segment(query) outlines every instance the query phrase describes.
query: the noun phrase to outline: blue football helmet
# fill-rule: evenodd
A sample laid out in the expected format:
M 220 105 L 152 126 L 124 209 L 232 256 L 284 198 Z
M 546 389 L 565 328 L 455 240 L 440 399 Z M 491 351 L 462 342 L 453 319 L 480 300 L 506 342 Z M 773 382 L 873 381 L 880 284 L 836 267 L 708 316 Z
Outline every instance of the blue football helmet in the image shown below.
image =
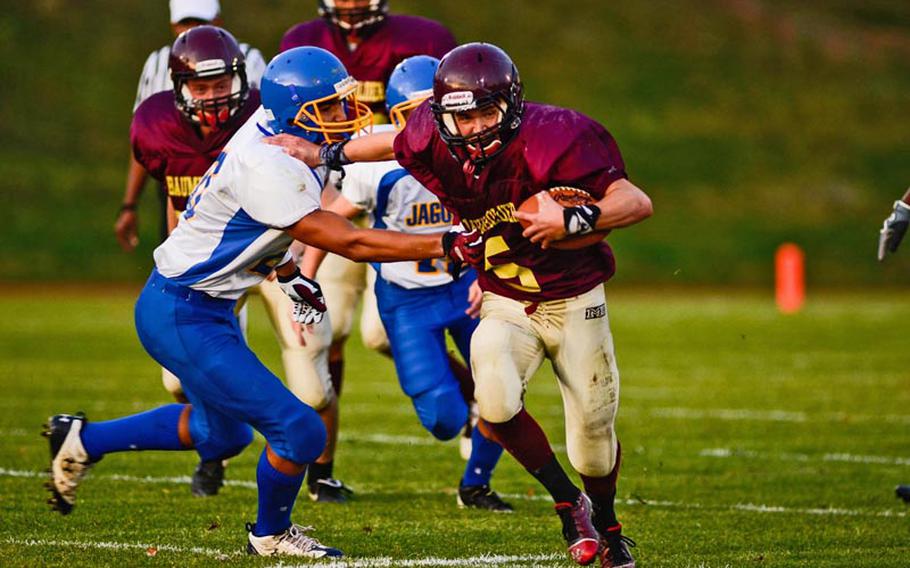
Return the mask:
M 368 106 L 358 101 L 355 95 L 357 82 L 347 71 L 339 59 L 329 51 L 316 47 L 307 46 L 291 49 L 274 57 L 268 65 L 260 83 L 261 100 L 269 121 L 269 127 L 275 132 L 296 135 L 315 143 L 329 142 L 344 138 L 358 131 L 371 129 L 372 113 Z M 331 107 L 340 102 L 344 113 L 344 120 L 324 115 L 331 111 Z
M 386 107 L 390 118 L 396 129 L 400 130 L 404 128 L 408 113 L 419 105 L 433 94 L 433 82 L 435 73 L 440 61 L 433 57 L 425 55 L 416 55 L 408 58 L 400 62 L 393 71 L 389 79 L 386 91 Z

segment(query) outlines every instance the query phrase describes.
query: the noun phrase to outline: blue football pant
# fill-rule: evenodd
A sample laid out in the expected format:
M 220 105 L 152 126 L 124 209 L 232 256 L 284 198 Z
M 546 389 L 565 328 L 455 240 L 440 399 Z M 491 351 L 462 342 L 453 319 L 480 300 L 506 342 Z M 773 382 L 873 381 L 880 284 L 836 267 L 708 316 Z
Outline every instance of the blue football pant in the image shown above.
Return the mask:
M 389 337 L 396 371 L 402 390 L 411 398 L 421 424 L 439 440 L 448 440 L 456 436 L 464 426 L 468 416 L 469 408 L 461 393 L 458 381 L 451 369 L 446 348 L 445 331 L 449 330 L 459 350 L 467 362 L 470 355 L 470 338 L 478 323 L 463 313 L 467 306 L 467 291 L 473 279 L 466 277 L 452 284 L 430 288 L 406 289 L 378 278 L 376 285 L 376 293 L 381 317 Z
M 251 426 L 261 432 L 276 455 L 298 464 L 313 462 L 320 454 L 325 444 L 326 430 L 317 412 L 302 402 L 285 387 L 283 383 L 262 364 L 246 344 L 233 311 L 234 301 L 216 299 L 168 280 L 154 271 L 142 292 L 135 307 L 136 328 L 141 342 L 151 356 L 163 366 L 181 378 L 186 395 L 193 407 L 190 419 L 190 433 L 196 449 L 203 460 L 218 459 L 235 455 L 252 440 Z

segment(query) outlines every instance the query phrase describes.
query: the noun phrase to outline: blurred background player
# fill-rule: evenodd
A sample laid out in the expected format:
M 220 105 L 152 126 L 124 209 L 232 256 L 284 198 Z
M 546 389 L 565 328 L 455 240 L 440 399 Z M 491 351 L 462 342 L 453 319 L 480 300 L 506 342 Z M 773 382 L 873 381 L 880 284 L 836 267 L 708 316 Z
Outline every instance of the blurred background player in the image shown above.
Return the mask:
M 123 251 L 130 252 L 138 245 L 138 204 L 149 173 L 131 155 L 125 191 L 114 229 L 117 240 Z M 222 27 L 219 0 L 170 0 L 170 26 L 174 38 L 190 28 L 200 25 L 213 24 Z M 171 43 L 149 54 L 143 67 L 133 108 L 134 113 L 145 99 L 158 92 L 171 91 L 173 87 L 169 66 Z M 258 89 L 260 79 L 265 68 L 265 62 L 260 51 L 245 43 L 239 43 L 245 62 L 247 81 L 252 88 Z M 163 242 L 167 234 L 167 218 L 165 213 L 167 202 L 167 188 L 162 186 L 159 196 L 161 200 L 160 238 Z
M 293 300 L 295 318 L 302 324 L 318 324 L 326 310 L 318 283 L 302 277 L 287 248 L 295 240 L 348 255 L 359 261 L 389 261 L 434 258 L 465 247 L 458 235 L 413 235 L 356 228 L 338 216 L 318 209 L 326 168 L 310 168 L 261 141 L 279 131 L 311 140 L 340 140 L 369 121 L 369 110 L 353 97 L 355 83 L 338 59 L 320 48 L 299 48 L 272 60 L 263 78 L 262 105 L 229 142 L 193 192 L 175 230 L 155 252 L 155 266 L 137 302 L 135 312 L 136 330 L 148 353 L 180 376 L 191 405 L 173 404 L 113 420 L 88 423 L 83 414 L 52 416 L 45 432 L 51 448 L 51 505 L 65 515 L 73 510 L 77 490 L 87 471 L 108 453 L 136 450 L 196 451 L 204 461 L 233 457 L 252 441 L 252 427 L 268 441 L 257 466 L 258 510 L 256 522 L 247 526 L 247 552 L 258 555 L 284 555 L 316 558 L 341 556 L 341 552 L 303 534 L 308 530 L 290 521 L 307 465 L 323 450 L 327 432 L 317 413 L 292 393 L 259 360 L 247 346 L 234 313 L 236 299 L 275 270 L 283 291 Z
M 217 27 L 206 25 L 191 28 L 179 36 L 170 52 L 170 67 L 175 88 L 151 95 L 136 111 L 131 130 L 131 139 L 135 160 L 168 188 L 168 233 L 176 226 L 177 217 L 186 207 L 187 197 L 220 153 L 227 142 L 259 106 L 259 91 L 249 86 L 245 73 L 245 60 L 237 41 L 226 31 Z M 321 326 L 310 331 L 304 330 L 291 319 L 292 304 L 273 280 L 267 279 L 252 289 L 260 293 L 282 351 L 282 359 L 289 388 L 302 400 L 323 414 L 335 403 L 327 368 L 327 348 L 313 355 L 303 351 L 304 335 L 322 334 L 321 344 L 328 344 L 330 326 Z M 197 496 L 215 495 L 224 481 L 224 464 L 219 460 L 200 463 L 193 476 L 191 490 Z M 179 379 L 166 369 L 162 369 L 164 386 L 179 401 L 186 402 Z M 244 294 L 238 303 L 241 329 L 246 330 L 244 305 L 249 294 Z
M 387 122 L 385 103 L 385 86 L 396 65 L 407 57 L 424 54 L 439 58 L 457 45 L 451 32 L 440 23 L 418 16 L 389 14 L 387 0 L 322 0 L 315 3 L 320 17 L 296 25 L 287 31 L 280 43 L 280 52 L 299 46 L 316 46 L 328 50 L 338 57 L 358 83 L 358 99 L 370 106 L 376 123 Z M 389 354 L 388 340 L 378 314 L 373 288 L 375 273 L 368 265 L 353 263 L 342 257 L 330 254 L 321 265 L 317 278 L 324 285 L 332 327 L 332 338 L 329 350 L 329 367 L 336 396 L 341 396 L 344 370 L 344 345 L 351 332 L 358 301 L 363 297 L 360 325 L 361 337 L 366 348 Z M 309 470 L 308 487 L 311 500 L 343 503 L 351 490 L 333 478 L 335 449 L 338 432 L 337 428 L 329 428 L 329 440 L 326 451 Z M 329 185 L 323 195 L 323 206 L 328 206 L 337 195 L 334 183 Z M 323 346 L 310 341 L 306 347 L 316 356 L 322 352 Z M 467 368 L 460 364 L 456 369 L 460 376 L 468 376 Z M 362 225 L 366 220 L 362 218 L 355 222 Z
M 471 334 L 477 326 L 480 302 L 480 291 L 474 270 L 469 268 L 459 279 L 452 279 L 445 258 L 416 262 L 385 263 L 374 265 L 379 274 L 375 284 L 379 313 L 389 337 L 393 359 L 401 388 L 410 397 L 422 425 L 437 439 L 448 440 L 458 435 L 467 421 L 474 394 L 473 380 L 462 382 L 452 371 L 446 347 L 445 332 L 449 332 L 465 360 L 469 360 Z M 442 233 L 452 228 L 452 215 L 441 206 L 437 198 L 393 161 L 353 164 L 345 167 L 340 196 L 326 208 L 350 220 L 369 212 L 372 227 L 417 234 Z M 432 95 L 433 78 L 439 59 L 422 55 L 407 58 L 396 66 L 386 90 L 386 107 L 395 126 L 383 125 L 373 130 L 393 130 L 403 128 L 408 114 Z M 502 453 L 502 447 L 475 428 L 465 470 L 459 484 L 457 501 L 460 506 L 507 512 L 513 509 L 489 488 L 492 472 Z M 304 255 L 302 271 L 305 276 L 313 276 L 326 252 L 309 247 Z
M 388 14 L 388 0 L 318 0 L 317 5 L 319 18 L 295 25 L 285 33 L 280 44 L 280 51 L 303 45 L 312 45 L 324 48 L 337 56 L 359 83 L 358 98 L 373 109 L 375 120 L 387 121 L 385 87 L 396 65 L 406 58 L 423 54 L 439 58 L 456 46 L 453 35 L 444 25 L 432 20 L 413 15 Z
M 471 362 L 482 427 L 514 457 L 551 493 L 571 558 L 580 564 L 587 565 L 598 557 L 603 568 L 630 568 L 636 566 L 628 547 L 635 544 L 623 535 L 614 508 L 622 452 L 614 428 L 619 396 L 619 377 L 608 320 L 603 283 L 613 275 L 616 266 L 610 246 L 603 242 L 572 250 L 553 249 L 549 244 L 562 238 L 633 225 L 652 215 L 651 199 L 628 180 L 618 144 L 604 127 L 576 111 L 526 102 L 517 68 L 506 53 L 492 44 L 472 43 L 455 48 L 442 59 L 435 75 L 432 104 L 417 107 L 397 137 L 381 133 L 319 148 L 290 137 L 270 140 L 305 162 L 337 167 L 351 162 L 388 159 L 393 149 L 396 160 L 454 214 L 466 232 L 460 258 L 478 268 L 478 280 L 484 292 L 480 322 L 471 339 Z M 523 405 L 527 384 L 545 357 L 551 360 L 564 403 L 567 455 L 584 483 L 584 493 L 566 476 L 540 426 Z M 567 185 L 590 193 L 594 203 L 563 208 L 544 189 Z M 531 214 L 516 209 L 531 196 L 538 200 L 539 212 Z
M 908 189 L 900 200 L 895 201 L 891 215 L 885 219 L 879 236 L 877 258 L 881 263 L 888 253 L 895 253 L 905 235 L 910 224 L 910 189 Z M 899 485 L 896 489 L 896 495 L 906 503 L 910 503 L 910 485 Z

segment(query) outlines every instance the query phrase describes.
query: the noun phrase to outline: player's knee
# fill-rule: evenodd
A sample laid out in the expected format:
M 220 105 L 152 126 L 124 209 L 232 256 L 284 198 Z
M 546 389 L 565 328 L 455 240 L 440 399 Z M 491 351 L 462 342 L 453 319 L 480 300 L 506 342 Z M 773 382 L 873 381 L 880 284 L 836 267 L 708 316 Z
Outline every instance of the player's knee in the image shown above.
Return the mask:
M 220 424 L 216 432 L 211 432 L 207 439 L 196 443 L 197 450 L 204 460 L 227 459 L 239 454 L 253 441 L 253 430 L 249 425 L 240 422 L 225 424 Z
M 300 405 L 299 409 L 295 411 L 294 415 L 286 420 L 284 437 L 287 442 L 282 452 L 277 452 L 282 457 L 298 464 L 312 463 L 321 454 L 325 446 L 327 438 L 327 431 L 318 413 L 308 406 Z
M 365 347 L 371 350 L 385 353 L 390 351 L 389 341 L 384 328 L 380 322 L 376 322 L 369 325 L 364 325 L 361 330 L 362 340 Z
M 464 426 L 468 416 L 468 407 L 456 386 L 447 385 L 446 387 L 434 389 L 414 397 L 413 401 L 419 418 L 425 429 L 438 439 L 443 440 L 449 440 L 457 436 Z
M 523 406 L 521 395 L 520 380 L 515 388 L 509 388 L 508 384 L 500 380 L 486 381 L 478 381 L 475 373 L 475 399 L 477 403 L 480 417 L 490 423 L 505 423 L 519 413 Z

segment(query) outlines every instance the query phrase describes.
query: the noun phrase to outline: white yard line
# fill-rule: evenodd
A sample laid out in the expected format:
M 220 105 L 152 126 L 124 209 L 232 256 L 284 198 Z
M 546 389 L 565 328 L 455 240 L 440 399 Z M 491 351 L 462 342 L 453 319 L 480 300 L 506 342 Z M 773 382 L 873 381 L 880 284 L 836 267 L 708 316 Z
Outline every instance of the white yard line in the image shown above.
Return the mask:
M 728 458 L 771 459 L 783 461 L 812 462 L 837 462 L 905 466 L 910 465 L 910 458 L 867 455 L 857 455 L 845 453 L 827 453 L 819 455 L 812 455 L 801 453 L 779 453 L 759 452 L 748 450 L 740 450 L 729 448 L 706 448 L 698 454 L 703 457 Z
M 567 557 L 564 553 L 529 555 L 480 555 L 458 558 L 428 557 L 408 559 L 398 559 L 387 557 L 379 557 L 351 558 L 346 560 L 322 561 L 320 565 L 342 568 L 426 567 L 456 567 L 491 566 L 496 567 L 512 565 L 516 563 L 532 563 L 537 566 L 542 562 L 551 562 L 565 564 Z M 244 554 L 239 551 L 224 552 L 213 549 L 197 547 L 182 547 L 164 544 L 132 543 L 103 541 L 97 542 L 91 541 L 30 539 L 7 538 L 0 543 L 28 547 L 70 548 L 126 551 L 140 551 L 151 557 L 162 552 L 208 556 L 220 560 L 225 560 Z M 289 568 L 293 566 L 312 567 L 313 563 L 299 564 L 286 564 L 282 562 L 273 567 Z M 294 561 L 290 557 L 287 561 Z
M 184 554 L 193 554 L 207 556 L 222 560 L 242 554 L 238 551 L 226 553 L 213 549 L 198 547 L 182 547 L 164 544 L 136 543 L 128 543 L 104 541 L 97 542 L 89 541 L 30 539 L 22 539 L 8 538 L 0 541 L 0 543 L 18 546 L 37 547 L 70 547 L 87 549 L 122 550 L 137 550 L 145 552 L 148 556 L 153 556 L 160 552 L 170 552 Z
M 628 506 L 644 506 L 674 509 L 699 509 L 721 511 L 735 511 L 805 515 L 885 517 L 907 517 L 907 511 L 887 510 L 873 510 L 830 508 L 801 508 L 749 503 L 728 504 L 707 504 L 656 500 L 652 501 L 635 499 L 620 501 Z M 181 476 L 171 477 L 133 476 L 113 474 L 92 476 L 97 480 L 128 482 L 143 484 L 172 484 L 181 485 L 189 483 L 189 478 Z M 0 469 L 0 477 L 6 477 L 42 479 L 47 477 L 46 473 L 37 471 Z M 442 495 L 453 494 L 454 490 L 440 489 L 430 489 L 426 490 L 403 488 L 393 492 L 397 494 L 405 493 L 419 495 Z M 516 500 L 549 502 L 550 498 L 545 495 L 529 495 L 520 493 L 508 494 L 503 493 L 504 498 Z M 250 489 L 256 489 L 256 482 L 241 480 L 226 480 L 225 485 Z M 390 491 L 387 486 L 368 486 L 360 486 L 365 493 L 382 494 Z

